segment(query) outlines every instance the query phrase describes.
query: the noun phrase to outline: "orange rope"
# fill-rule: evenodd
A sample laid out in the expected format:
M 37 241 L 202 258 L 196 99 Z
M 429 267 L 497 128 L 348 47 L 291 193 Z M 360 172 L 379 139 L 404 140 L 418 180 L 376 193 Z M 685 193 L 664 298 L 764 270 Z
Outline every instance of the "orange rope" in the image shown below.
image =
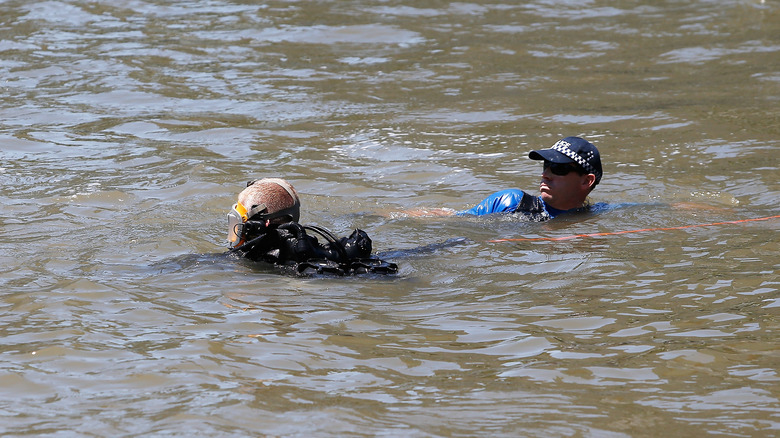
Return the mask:
M 684 226 L 660 228 L 651 228 L 611 232 L 594 233 L 573 235 L 558 237 L 519 238 L 511 239 L 503 239 L 489 240 L 488 242 L 494 243 L 501 242 L 543 241 L 558 241 L 569 240 L 579 238 L 609 236 L 636 233 L 645 232 L 678 230 L 693 228 L 713 226 L 724 225 L 738 224 L 747 222 L 762 221 L 773 219 L 780 218 L 780 215 L 766 217 L 729 221 L 713 223 L 688 225 Z

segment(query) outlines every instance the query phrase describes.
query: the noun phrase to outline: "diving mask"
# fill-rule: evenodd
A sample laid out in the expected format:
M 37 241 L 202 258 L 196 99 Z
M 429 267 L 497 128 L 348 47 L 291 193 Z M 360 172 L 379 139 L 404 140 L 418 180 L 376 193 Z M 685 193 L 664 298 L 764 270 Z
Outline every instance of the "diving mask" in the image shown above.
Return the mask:
M 236 247 L 243 242 L 247 229 L 247 221 L 256 214 L 261 213 L 267 210 L 266 204 L 261 204 L 253 207 L 251 210 L 247 211 L 243 204 L 239 202 L 232 206 L 231 212 L 227 214 L 228 220 L 228 238 L 229 246 L 232 248 Z
M 267 213 L 267 208 L 265 204 L 259 204 L 248 210 L 238 201 L 232 208 L 230 213 L 227 214 L 228 220 L 228 240 L 230 248 L 236 248 L 245 242 L 248 234 L 253 235 L 260 234 L 268 225 L 269 221 L 282 217 L 284 221 L 297 221 L 297 216 L 299 212 L 299 204 L 297 203 L 291 207 L 272 213 Z

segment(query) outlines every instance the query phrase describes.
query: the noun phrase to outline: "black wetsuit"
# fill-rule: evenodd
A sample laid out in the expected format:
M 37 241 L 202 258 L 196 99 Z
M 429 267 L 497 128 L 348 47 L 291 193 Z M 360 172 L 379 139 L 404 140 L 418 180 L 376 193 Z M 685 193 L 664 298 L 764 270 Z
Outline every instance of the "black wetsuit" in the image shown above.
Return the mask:
M 253 237 L 247 238 L 247 242 L 231 251 L 242 255 L 250 260 L 266 262 L 282 268 L 287 272 L 304 275 L 317 273 L 322 274 L 349 275 L 368 273 L 391 274 L 396 273 L 398 269 L 396 264 L 381 260 L 372 255 L 372 241 L 364 231 L 357 229 L 348 237 L 337 238 L 327 230 L 312 226 L 304 226 L 294 221 L 284 224 L 265 227 Z M 323 243 L 307 232 L 318 234 L 328 242 Z

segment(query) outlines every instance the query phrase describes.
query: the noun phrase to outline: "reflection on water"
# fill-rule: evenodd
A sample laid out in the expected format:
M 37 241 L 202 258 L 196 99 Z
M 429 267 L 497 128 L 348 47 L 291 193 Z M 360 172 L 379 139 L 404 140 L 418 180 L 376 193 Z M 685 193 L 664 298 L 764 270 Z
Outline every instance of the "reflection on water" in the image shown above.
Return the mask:
M 774 60 L 780 50 L 780 7 L 771 1 L 609 2 L 452 3 L 385 1 L 184 2 L 56 0 L 0 3 L 0 257 L 1 409 L 6 413 L 1 434 L 185 435 L 356 436 L 768 436 L 780 429 L 776 342 L 780 301 L 778 220 L 733 222 L 777 215 L 780 73 Z M 297 278 L 225 256 L 225 212 L 248 179 L 276 175 L 288 178 L 302 195 L 302 220 L 345 234 L 358 227 L 368 231 L 380 256 L 399 263 L 400 273 L 393 277 Z M 612 210 L 539 224 L 508 218 L 413 218 L 398 212 L 417 207 L 468 208 L 495 190 L 513 187 L 536 191 L 541 168 L 525 154 L 569 134 L 587 137 L 601 149 L 606 173 L 593 198 L 613 204 Z M 526 239 L 592 235 L 558 241 Z

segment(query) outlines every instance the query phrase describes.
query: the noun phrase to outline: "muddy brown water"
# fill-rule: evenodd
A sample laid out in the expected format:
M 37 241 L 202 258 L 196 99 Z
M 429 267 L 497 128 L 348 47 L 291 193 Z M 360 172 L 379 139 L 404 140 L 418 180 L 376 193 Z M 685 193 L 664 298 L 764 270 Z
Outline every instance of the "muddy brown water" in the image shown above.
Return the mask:
M 0 2 L 0 434 L 6 436 L 321 436 L 507 437 L 774 436 L 780 429 L 780 356 L 777 339 L 780 317 L 780 220 L 745 221 L 780 215 L 780 4 L 776 1 L 338 1 L 11 1 Z M 247 179 L 282 175 L 302 194 L 302 220 L 346 235 L 357 226 L 371 234 L 376 251 L 400 265 L 397 277 L 295 278 L 225 257 L 226 213 Z M 609 211 L 533 225 L 508 218 L 417 218 L 398 213 L 418 207 L 467 208 L 498 189 L 514 187 L 536 192 L 541 169 L 526 153 L 569 135 L 585 136 L 601 149 L 606 175 L 592 197 L 615 207 Z M 518 239 L 562 237 L 597 233 L 604 235 L 555 241 Z

